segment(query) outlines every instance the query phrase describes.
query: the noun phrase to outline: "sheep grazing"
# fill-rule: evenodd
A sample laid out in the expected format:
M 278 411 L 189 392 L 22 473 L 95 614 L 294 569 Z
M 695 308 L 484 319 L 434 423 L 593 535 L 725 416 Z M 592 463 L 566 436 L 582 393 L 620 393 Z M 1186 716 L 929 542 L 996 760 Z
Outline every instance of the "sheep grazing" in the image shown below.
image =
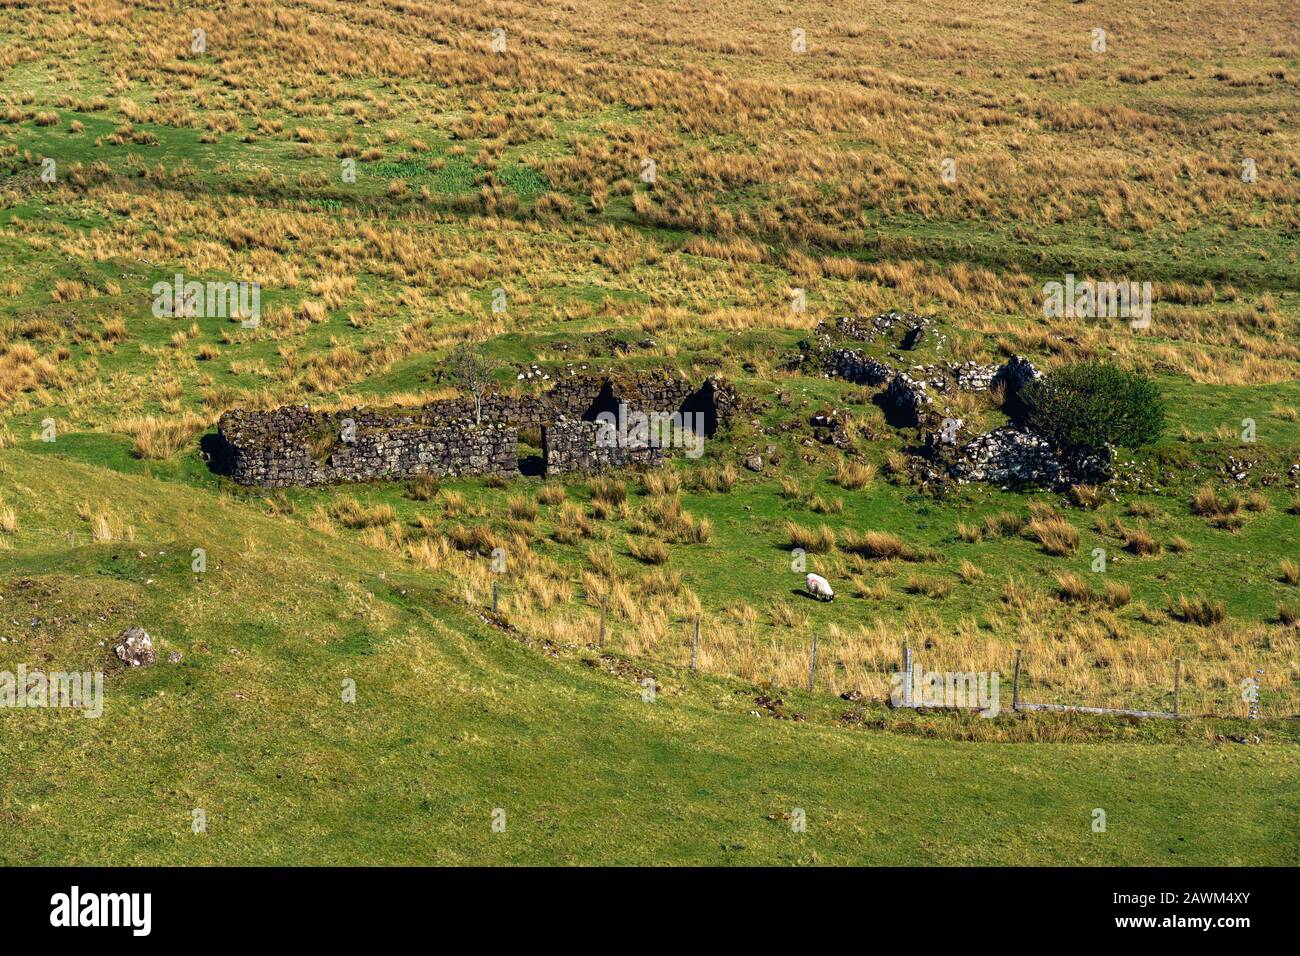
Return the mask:
M 815 599 L 828 602 L 833 600 L 834 594 L 829 582 L 823 577 L 816 574 L 810 573 L 807 575 L 806 584 L 807 590 Z

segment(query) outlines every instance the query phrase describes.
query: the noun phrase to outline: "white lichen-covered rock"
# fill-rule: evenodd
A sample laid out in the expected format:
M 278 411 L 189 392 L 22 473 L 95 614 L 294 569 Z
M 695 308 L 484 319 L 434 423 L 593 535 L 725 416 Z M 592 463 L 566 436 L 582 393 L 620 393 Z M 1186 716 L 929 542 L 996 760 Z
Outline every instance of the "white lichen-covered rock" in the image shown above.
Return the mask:
M 962 447 L 957 461 L 953 464 L 951 472 L 958 480 L 990 482 L 1000 484 L 1038 484 L 1053 485 L 1062 479 L 1062 466 L 1051 444 L 1046 438 L 1031 431 L 1004 426 L 976 437 Z
M 114 648 L 116 655 L 129 667 L 152 666 L 157 660 L 157 654 L 151 639 L 142 627 L 132 626 L 122 631 L 117 637 Z
M 1000 367 L 995 365 L 986 365 L 971 361 L 959 363 L 948 363 L 948 370 L 960 391 L 986 391 L 991 387 Z

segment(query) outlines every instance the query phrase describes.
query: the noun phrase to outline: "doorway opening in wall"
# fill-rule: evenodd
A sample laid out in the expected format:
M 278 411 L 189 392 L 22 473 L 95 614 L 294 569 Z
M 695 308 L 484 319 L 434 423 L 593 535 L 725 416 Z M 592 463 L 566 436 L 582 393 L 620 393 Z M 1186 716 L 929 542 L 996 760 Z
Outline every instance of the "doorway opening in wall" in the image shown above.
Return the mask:
M 519 430 L 517 448 L 518 467 L 521 475 L 526 476 L 543 476 L 545 471 L 545 459 L 542 434 L 540 427 Z

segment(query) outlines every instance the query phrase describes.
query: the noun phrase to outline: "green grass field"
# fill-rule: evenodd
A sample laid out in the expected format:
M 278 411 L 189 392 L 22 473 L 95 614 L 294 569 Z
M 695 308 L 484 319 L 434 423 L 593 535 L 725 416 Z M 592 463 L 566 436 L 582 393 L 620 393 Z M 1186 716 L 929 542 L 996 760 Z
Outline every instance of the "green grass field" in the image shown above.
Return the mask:
M 1053 4 L 816 3 L 797 11 L 763 0 L 684 13 L 585 0 L 560 8 L 532 0 L 473 9 L 397 1 L 181 6 L 0 2 L 0 670 L 106 670 L 104 716 L 0 707 L 0 862 L 7 864 L 700 864 L 1295 865 L 1300 862 L 1300 346 L 1300 32 L 1283 1 Z M 448 396 L 447 357 L 467 341 L 492 360 L 499 388 L 528 393 L 572 370 L 726 376 L 743 408 L 698 461 L 677 456 L 661 474 L 265 490 L 240 487 L 210 470 L 202 441 L 231 407 L 406 405 Z M 939 335 L 911 353 L 877 342 L 865 350 L 900 367 L 1024 355 L 1046 370 L 1094 359 L 1149 374 L 1169 404 L 1162 438 L 1122 453 L 1117 479 L 1097 492 L 921 484 L 904 467 L 918 432 L 887 423 L 876 390 L 788 368 L 816 323 L 893 309 L 933 315 Z M 1000 717 L 890 709 L 884 701 L 905 640 L 925 668 L 1002 674 Z M 1067 274 L 1153 283 L 1153 326 L 1135 335 L 1124 320 L 1045 317 L 1041 289 Z M 224 316 L 156 317 L 153 286 L 177 276 L 260 284 L 261 326 Z M 1174 660 L 1180 660 L 1182 720 L 1009 712 L 1011 674 L 1019 651 L 1025 701 L 1171 710 Z M 819 532 L 831 543 L 806 558 L 838 591 L 832 605 L 806 599 L 790 536 Z M 145 627 L 160 651 L 156 666 L 124 671 L 111 644 L 131 624 Z M 866 558 L 848 545 L 866 531 L 896 535 L 917 560 Z M 849 416 L 850 448 L 816 442 L 809 418 L 831 408 Z M 1078 538 L 1054 554 L 1028 524 L 1050 514 Z M 1006 420 L 990 402 L 971 398 L 961 412 L 985 429 Z M 491 614 L 490 544 L 511 555 Z M 1241 682 L 1260 672 L 1259 720 L 1250 720 Z M 1180 611 L 1180 598 L 1203 602 L 1218 618 L 1202 626 Z M 703 632 L 700 668 L 688 668 L 695 619 Z M 600 598 L 608 602 L 607 647 L 597 647 Z M 811 693 L 804 688 L 814 635 L 820 661 Z M 791 55 L 791 27 L 807 30 L 808 50 Z M 1098 23 L 1108 30 L 1108 53 L 1088 48 Z

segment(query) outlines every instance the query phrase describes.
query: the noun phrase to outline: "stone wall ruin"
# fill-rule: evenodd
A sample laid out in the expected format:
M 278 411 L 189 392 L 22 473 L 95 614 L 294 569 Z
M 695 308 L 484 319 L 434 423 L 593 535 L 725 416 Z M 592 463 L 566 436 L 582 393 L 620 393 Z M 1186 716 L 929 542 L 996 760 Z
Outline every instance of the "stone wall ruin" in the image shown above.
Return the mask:
M 485 476 L 515 477 L 520 473 L 518 441 L 521 430 L 540 429 L 543 435 L 544 471 L 547 475 L 662 462 L 668 450 L 633 443 L 620 445 L 601 440 L 601 413 L 621 417 L 635 412 L 697 420 L 705 436 L 711 436 L 733 413 L 738 402 L 733 386 L 721 378 L 710 378 L 698 386 L 681 377 L 664 374 L 629 376 L 576 376 L 558 381 L 552 389 L 535 397 L 493 393 L 483 397 L 480 421 L 476 422 L 473 401 L 464 399 L 438 401 L 418 408 L 364 408 L 335 412 L 314 412 L 305 406 L 288 406 L 265 412 L 234 409 L 219 420 L 215 458 L 236 483 L 270 488 L 382 480 L 401 480 L 426 474 L 438 477 Z

